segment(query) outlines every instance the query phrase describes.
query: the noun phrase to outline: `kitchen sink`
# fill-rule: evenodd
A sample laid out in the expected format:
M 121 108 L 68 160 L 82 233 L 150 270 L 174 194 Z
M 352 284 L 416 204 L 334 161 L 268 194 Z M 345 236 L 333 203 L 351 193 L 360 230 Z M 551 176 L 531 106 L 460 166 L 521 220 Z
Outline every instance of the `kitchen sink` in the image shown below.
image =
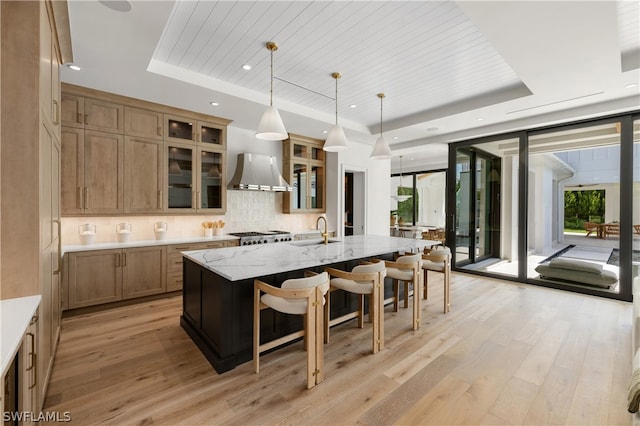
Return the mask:
M 306 246 L 323 245 L 324 243 L 323 239 L 318 240 L 314 239 L 315 240 L 306 240 L 291 242 L 290 244 L 297 246 Z M 329 245 L 330 243 L 334 243 L 341 242 L 340 240 L 330 239 L 328 241 Z

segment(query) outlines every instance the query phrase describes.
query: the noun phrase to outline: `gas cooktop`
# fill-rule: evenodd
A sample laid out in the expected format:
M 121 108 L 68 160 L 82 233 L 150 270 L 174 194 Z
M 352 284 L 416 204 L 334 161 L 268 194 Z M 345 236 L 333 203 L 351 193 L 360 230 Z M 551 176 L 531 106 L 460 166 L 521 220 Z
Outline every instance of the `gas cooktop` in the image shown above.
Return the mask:
M 285 241 L 292 241 L 292 234 L 286 231 L 272 230 L 260 232 L 256 231 L 230 233 L 229 235 L 240 237 L 240 245 L 264 244 Z

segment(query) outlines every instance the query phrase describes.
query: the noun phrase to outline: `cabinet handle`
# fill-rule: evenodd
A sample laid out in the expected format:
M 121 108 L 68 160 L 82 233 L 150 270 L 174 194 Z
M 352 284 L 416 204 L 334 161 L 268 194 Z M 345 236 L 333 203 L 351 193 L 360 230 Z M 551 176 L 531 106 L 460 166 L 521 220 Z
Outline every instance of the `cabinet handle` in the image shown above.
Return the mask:
M 35 348 L 35 336 L 32 332 L 28 332 L 26 333 L 29 338 L 31 343 L 30 348 L 28 355 L 30 360 L 30 364 L 31 364 L 27 369 L 26 367 L 26 371 L 31 371 L 35 366 L 34 359 L 33 359 Z
M 116 263 L 115 267 L 119 267 L 121 266 L 120 257 L 120 253 L 116 253 L 118 254 L 115 254 L 115 263 Z
M 196 194 L 196 201 L 195 206 L 196 208 L 200 208 L 201 204 L 200 201 L 200 191 L 197 191 Z
M 31 366 L 26 369 L 26 371 L 34 370 L 33 379 L 33 383 L 29 385 L 28 389 L 34 389 L 37 385 L 37 356 L 35 350 L 35 335 L 29 331 L 27 334 L 31 341 L 31 349 L 29 355 Z
M 54 109 L 54 112 L 53 117 L 54 115 L 53 123 L 55 126 L 59 125 L 59 108 L 58 101 L 54 99 L 52 101 Z
M 123 260 L 122 265 L 124 267 L 126 267 L 127 260 L 127 256 L 126 252 L 121 256 L 123 256 Z
M 161 127 L 157 127 L 157 134 L 158 136 L 162 136 L 162 131 Z
M 85 196 L 84 197 L 84 208 L 87 209 L 89 208 L 89 189 L 88 187 L 84 187 Z
M 196 209 L 196 192 L 194 191 L 192 191 L 192 208 Z
M 77 113 L 77 123 L 82 124 L 83 122 L 83 115 L 81 113 Z
M 58 244 L 58 254 L 57 258 L 58 262 L 57 269 L 52 273 L 57 275 L 61 273 L 62 263 L 62 257 L 61 252 L 62 254 L 61 231 L 61 220 L 58 220 L 54 219 L 53 221 L 57 224 L 57 228 L 58 234 L 57 232 Z
M 84 188 L 79 186 L 77 187 L 78 195 L 78 208 L 80 209 L 84 209 Z
M 83 124 L 88 125 L 88 114 L 85 114 L 84 117 L 84 121 L 85 123 Z
M 180 261 L 176 261 L 175 264 L 181 264 L 184 262 Z
M 192 135 L 192 139 L 193 141 L 197 141 L 197 136 L 196 132 L 193 132 Z
M 158 209 L 162 209 L 162 190 L 158 190 L 157 207 Z

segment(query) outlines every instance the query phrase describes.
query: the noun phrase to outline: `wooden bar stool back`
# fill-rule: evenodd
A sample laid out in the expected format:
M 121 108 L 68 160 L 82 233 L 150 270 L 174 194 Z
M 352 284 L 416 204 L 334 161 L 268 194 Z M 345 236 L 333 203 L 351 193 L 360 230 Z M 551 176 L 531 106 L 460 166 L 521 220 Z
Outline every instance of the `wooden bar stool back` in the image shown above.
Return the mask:
M 398 311 L 399 295 L 399 283 L 403 281 L 405 285 L 404 292 L 404 307 L 408 308 L 408 300 L 410 293 L 410 285 L 412 285 L 414 294 L 413 303 L 413 330 L 417 330 L 420 326 L 420 300 L 421 280 L 422 256 L 421 252 L 416 254 L 404 255 L 399 257 L 394 261 L 385 261 L 387 272 L 387 277 L 392 278 L 393 282 L 394 294 L 393 298 L 394 306 L 394 311 Z
M 422 266 L 424 276 L 423 280 L 424 292 L 423 298 L 428 299 L 428 271 L 436 271 L 444 274 L 444 313 L 448 313 L 450 309 L 450 286 L 451 264 L 451 250 L 447 247 L 437 247 L 439 248 L 431 249 L 425 248 L 422 256 L 423 262 Z
M 384 348 L 384 307 L 383 303 L 384 297 L 384 278 L 386 274 L 386 267 L 383 260 L 355 266 L 350 273 L 333 268 L 325 268 L 325 272 L 333 277 L 330 281 L 330 288 L 325 306 L 325 342 L 329 343 L 329 327 L 357 317 L 358 321 L 358 327 L 363 328 L 364 318 L 364 303 L 365 295 L 369 295 L 369 320 L 373 323 L 372 338 L 372 350 L 374 354 Z M 342 290 L 359 295 L 359 308 L 357 312 L 353 312 L 334 319 L 330 319 L 330 292 L 337 289 Z
M 327 272 L 303 278 L 290 279 L 283 282 L 281 287 L 275 287 L 258 280 L 254 280 L 254 325 L 253 360 L 255 373 L 259 373 L 259 354 L 300 337 L 304 337 L 307 354 L 307 389 L 311 388 L 322 381 L 324 376 L 323 363 L 323 310 L 324 298 L 329 289 L 329 277 Z M 283 313 L 304 316 L 304 326 L 303 330 L 295 332 L 272 341 L 260 344 L 260 310 L 270 308 Z

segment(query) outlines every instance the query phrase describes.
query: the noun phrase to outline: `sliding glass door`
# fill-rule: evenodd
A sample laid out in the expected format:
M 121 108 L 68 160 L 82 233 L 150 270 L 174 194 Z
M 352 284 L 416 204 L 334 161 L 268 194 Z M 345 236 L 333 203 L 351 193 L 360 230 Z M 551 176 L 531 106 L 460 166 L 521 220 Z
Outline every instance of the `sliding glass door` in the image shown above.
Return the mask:
M 500 193 L 501 171 L 499 158 L 489 153 L 474 147 L 470 149 L 461 148 L 456 151 L 455 182 L 455 261 L 457 266 L 474 264 L 490 258 L 499 256 L 500 246 Z

